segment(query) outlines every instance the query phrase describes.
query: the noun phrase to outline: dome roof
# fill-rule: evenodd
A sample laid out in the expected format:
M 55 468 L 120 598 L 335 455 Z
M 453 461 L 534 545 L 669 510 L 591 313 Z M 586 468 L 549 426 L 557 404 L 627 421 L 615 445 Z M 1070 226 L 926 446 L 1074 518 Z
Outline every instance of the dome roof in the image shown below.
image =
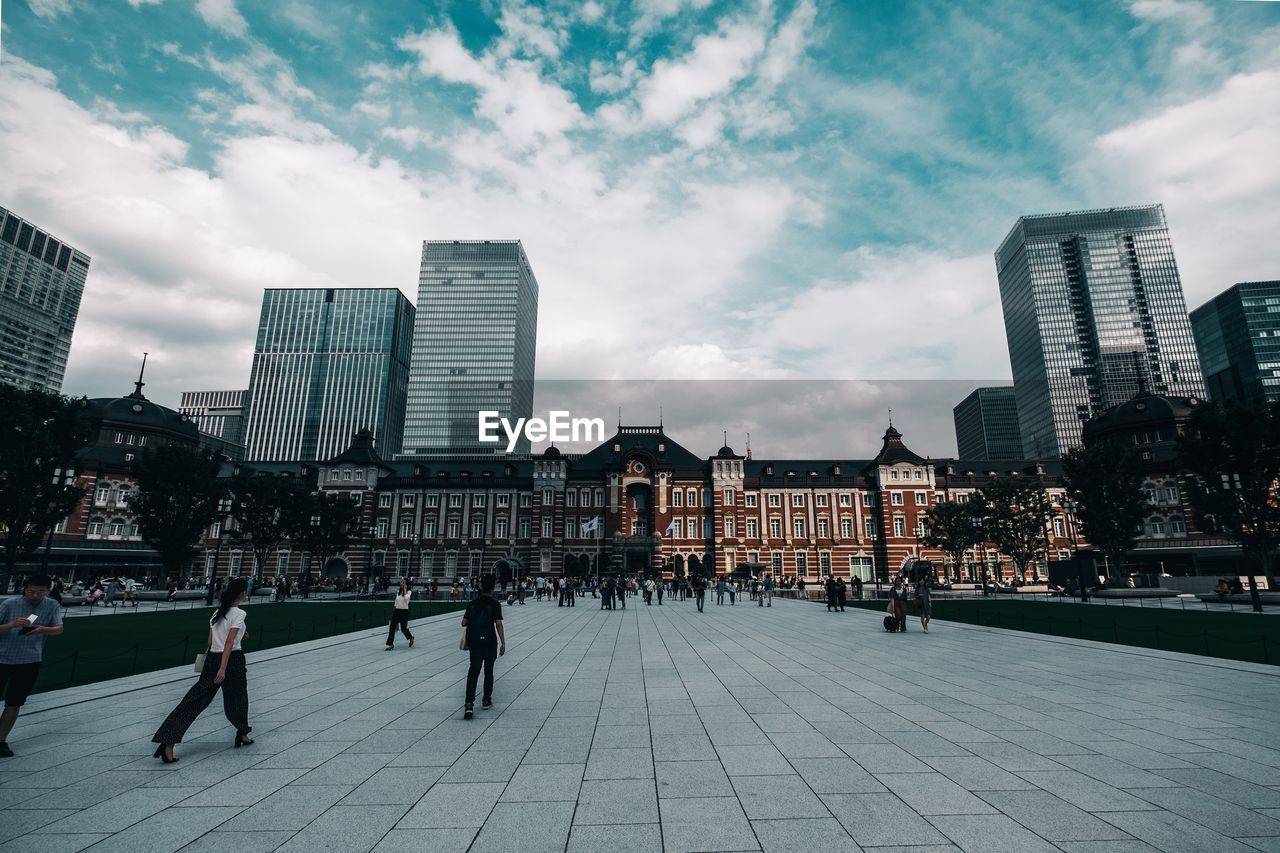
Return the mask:
M 1084 436 L 1092 436 L 1117 430 L 1139 428 L 1149 425 L 1183 421 L 1204 403 L 1196 397 L 1181 397 L 1147 393 L 1138 395 L 1126 402 L 1112 408 L 1085 423 L 1082 431 Z
M 199 430 L 188 416 L 150 401 L 144 397 L 139 389 L 132 394 L 118 398 L 97 398 L 88 400 L 83 416 L 88 419 L 101 422 L 103 427 L 110 426 L 141 432 L 167 434 L 172 437 L 197 443 L 199 439 Z
M 727 445 L 722 446 L 717 453 L 717 458 L 738 458 L 731 447 Z
M 557 458 L 562 456 L 561 451 L 553 445 L 550 445 L 542 454 L 544 458 Z

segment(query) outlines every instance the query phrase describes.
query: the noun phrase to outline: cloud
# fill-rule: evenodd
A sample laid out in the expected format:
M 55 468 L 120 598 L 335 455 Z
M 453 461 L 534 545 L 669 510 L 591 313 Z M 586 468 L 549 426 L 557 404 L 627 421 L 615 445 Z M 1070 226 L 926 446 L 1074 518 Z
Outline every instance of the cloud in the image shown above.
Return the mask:
M 241 16 L 236 7 L 235 0 L 197 0 L 196 10 L 205 23 L 227 35 L 235 37 L 245 37 L 248 32 L 248 26 L 246 20 Z
M 654 63 L 652 71 L 639 85 L 637 95 L 642 119 L 649 124 L 671 124 L 689 113 L 701 102 L 729 91 L 734 84 L 746 77 L 756 59 L 764 51 L 765 35 L 761 27 L 754 22 L 735 21 L 723 23 L 718 33 L 696 37 L 691 50 L 685 56 L 674 60 L 660 59 Z
M 139 9 L 144 6 L 161 4 L 164 0 L 128 0 L 130 6 L 135 9 Z
M 36 16 L 48 20 L 52 20 L 64 14 L 69 14 L 72 10 L 72 0 L 27 0 L 30 9 Z
M 1128 6 L 1132 15 L 1145 22 L 1176 22 L 1192 29 L 1204 29 L 1214 22 L 1214 10 L 1205 3 L 1198 0 L 1133 0 Z
M 1280 191 L 1280 162 L 1274 154 L 1280 149 L 1280 70 L 1273 69 L 1233 75 L 1211 94 L 1167 108 L 1097 137 L 1093 154 L 1081 164 L 1082 178 L 1096 185 L 1096 197 L 1116 200 L 1147 199 L 1164 203 L 1189 307 L 1194 308 L 1234 282 L 1276 278 L 1274 235 L 1280 231 L 1280 211 L 1274 203 Z

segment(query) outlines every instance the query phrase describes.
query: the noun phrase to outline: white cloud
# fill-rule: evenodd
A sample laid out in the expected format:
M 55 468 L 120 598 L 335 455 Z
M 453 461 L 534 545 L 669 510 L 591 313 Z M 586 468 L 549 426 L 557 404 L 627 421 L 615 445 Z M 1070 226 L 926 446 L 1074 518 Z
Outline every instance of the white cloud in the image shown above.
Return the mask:
M 727 92 L 738 82 L 746 77 L 765 47 L 765 33 L 758 23 L 743 21 L 725 21 L 717 33 L 698 36 L 688 54 L 676 60 L 660 59 L 654 63 L 651 73 L 639 85 L 637 95 L 642 118 L 649 124 L 671 124 L 688 114 L 701 102 Z
M 1145 22 L 1176 22 L 1192 29 L 1204 29 L 1214 22 L 1214 13 L 1212 8 L 1199 0 L 1132 0 L 1129 7 L 1132 15 Z
M 240 37 L 247 35 L 248 27 L 247 23 L 237 10 L 234 0 L 197 0 L 196 10 L 205 23 L 229 36 Z
M 591 60 L 589 64 L 589 86 L 593 92 L 601 94 L 618 94 L 630 88 L 639 76 L 639 66 L 634 58 L 628 58 L 625 53 L 619 52 L 611 64 L 598 59 Z
M 162 0 L 128 0 L 130 6 L 135 9 L 139 9 L 143 6 L 154 5 L 158 5 L 164 1 Z
M 27 0 L 30 9 L 36 16 L 50 21 L 61 15 L 70 13 L 72 9 L 72 0 Z
M 1092 176 L 1098 198 L 1150 200 L 1164 202 L 1188 304 L 1192 308 L 1237 281 L 1276 278 L 1275 234 L 1280 233 L 1280 209 L 1275 204 L 1280 188 L 1280 69 L 1237 74 L 1206 96 L 1162 110 L 1097 138 L 1094 154 L 1081 165 L 1087 180 Z

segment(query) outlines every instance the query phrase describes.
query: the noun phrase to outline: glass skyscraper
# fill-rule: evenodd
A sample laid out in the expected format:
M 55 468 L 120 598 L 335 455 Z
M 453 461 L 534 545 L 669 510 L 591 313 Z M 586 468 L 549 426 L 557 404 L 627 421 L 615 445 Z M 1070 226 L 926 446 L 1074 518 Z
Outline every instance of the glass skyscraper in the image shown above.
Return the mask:
M 411 302 L 396 288 L 351 288 L 343 289 L 267 289 L 264 294 L 247 398 L 244 429 L 245 459 L 252 461 L 313 461 L 329 459 L 346 449 L 361 428 L 371 429 L 378 449 L 399 447 L 402 435 L 414 312 Z
M 90 263 L 89 257 L 5 209 L 0 207 L 0 382 L 60 392 L 65 371 L 71 340 Z
M 1080 444 L 1081 423 L 1143 391 L 1190 397 L 1206 394 L 1162 205 L 1151 205 L 1021 217 L 997 250 L 996 261 L 1024 455 L 1028 458 L 1052 458 Z
M 966 460 L 1016 460 L 1024 458 L 1014 390 L 1013 386 L 979 387 L 953 409 L 958 454 L 958 458 Z
M 1218 401 L 1271 402 L 1280 398 L 1280 281 L 1238 283 L 1190 314 L 1191 323 L 1210 398 Z
M 424 241 L 423 245 L 402 456 L 417 457 L 465 453 L 492 454 L 505 451 L 505 445 L 481 444 L 478 440 L 478 412 L 489 409 L 511 420 L 532 416 L 537 319 L 538 285 L 520 241 L 479 241 Z M 523 438 L 514 451 L 527 454 L 530 445 Z

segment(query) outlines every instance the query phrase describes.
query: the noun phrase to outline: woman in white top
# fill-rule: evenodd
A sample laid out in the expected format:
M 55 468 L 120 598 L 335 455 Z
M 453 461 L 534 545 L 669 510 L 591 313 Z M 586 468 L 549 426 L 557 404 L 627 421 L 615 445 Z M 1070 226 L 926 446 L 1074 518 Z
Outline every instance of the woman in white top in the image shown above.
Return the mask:
M 154 756 L 169 764 L 178 760 L 173 754 L 173 745 L 180 742 L 188 728 L 211 702 L 220 688 L 223 692 L 224 713 L 236 730 L 235 747 L 255 743 L 248 735 L 252 730 L 248 723 L 247 667 L 241 644 L 247 632 L 245 611 L 239 606 L 247 597 L 247 582 L 243 579 L 237 578 L 230 581 L 221 595 L 219 607 L 210 621 L 209 648 L 200 677 L 161 725 L 153 737 L 153 742 L 159 744 Z
M 398 592 L 395 598 L 386 644 L 386 649 L 391 651 L 394 647 L 395 632 L 398 625 L 408 641 L 410 648 L 414 643 L 414 638 L 408 627 L 409 611 L 409 604 L 412 592 L 408 580 L 402 578 L 400 582 Z

